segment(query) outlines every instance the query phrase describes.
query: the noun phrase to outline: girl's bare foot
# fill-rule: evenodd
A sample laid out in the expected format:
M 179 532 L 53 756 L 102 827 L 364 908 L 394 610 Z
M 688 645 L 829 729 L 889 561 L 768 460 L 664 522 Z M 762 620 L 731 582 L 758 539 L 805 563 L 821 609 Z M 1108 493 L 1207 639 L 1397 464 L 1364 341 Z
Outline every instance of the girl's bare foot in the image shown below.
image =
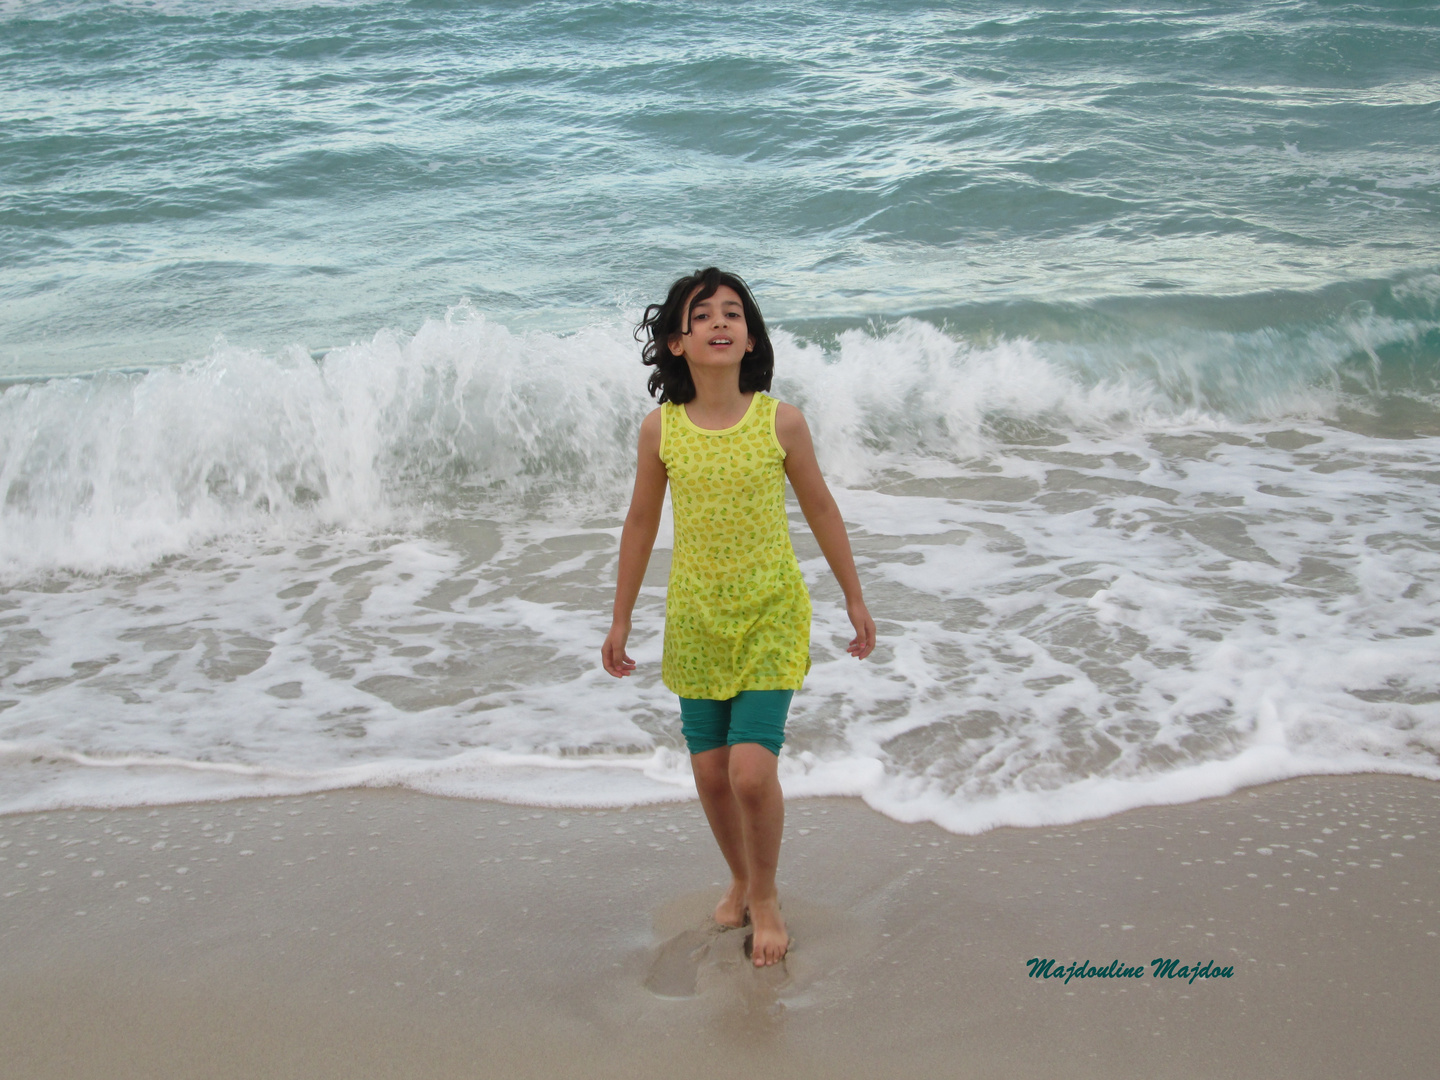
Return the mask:
M 778 897 L 759 901 L 751 900 L 749 905 L 753 928 L 751 954 L 754 965 L 760 967 L 776 964 L 785 958 L 790 943 L 785 924 L 780 912 Z
M 733 880 L 714 910 L 714 919 L 720 926 L 728 928 L 737 928 L 744 925 L 746 921 L 747 911 L 745 899 L 746 887 L 744 883 Z

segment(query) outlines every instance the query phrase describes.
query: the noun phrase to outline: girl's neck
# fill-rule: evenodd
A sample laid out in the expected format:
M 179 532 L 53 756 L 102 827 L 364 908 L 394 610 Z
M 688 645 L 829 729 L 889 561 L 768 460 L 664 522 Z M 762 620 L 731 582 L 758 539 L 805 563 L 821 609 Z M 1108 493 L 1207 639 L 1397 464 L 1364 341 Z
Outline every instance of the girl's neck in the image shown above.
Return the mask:
M 737 368 L 718 371 L 691 371 L 696 390 L 695 397 L 684 407 L 691 422 L 700 427 L 718 430 L 734 426 L 744 418 L 755 393 L 742 393 L 739 388 L 739 372 Z

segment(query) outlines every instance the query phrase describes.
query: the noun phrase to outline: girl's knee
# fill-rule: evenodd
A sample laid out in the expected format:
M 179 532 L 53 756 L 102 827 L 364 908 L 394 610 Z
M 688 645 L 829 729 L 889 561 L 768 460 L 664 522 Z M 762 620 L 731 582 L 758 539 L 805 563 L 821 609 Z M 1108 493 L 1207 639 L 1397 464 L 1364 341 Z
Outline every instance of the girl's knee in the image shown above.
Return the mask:
M 702 796 L 709 794 L 724 795 L 730 787 L 729 760 L 728 748 L 723 752 L 710 752 L 692 756 L 692 770 L 696 784 Z
M 722 772 L 712 773 L 705 774 L 696 773 L 695 779 L 698 792 L 702 798 L 706 800 L 723 798 L 731 792 L 731 780 L 727 773 Z
M 764 801 L 778 792 L 779 784 L 773 757 L 768 761 L 761 757 L 753 755 L 732 755 L 728 779 L 735 796 L 743 802 L 756 803 Z

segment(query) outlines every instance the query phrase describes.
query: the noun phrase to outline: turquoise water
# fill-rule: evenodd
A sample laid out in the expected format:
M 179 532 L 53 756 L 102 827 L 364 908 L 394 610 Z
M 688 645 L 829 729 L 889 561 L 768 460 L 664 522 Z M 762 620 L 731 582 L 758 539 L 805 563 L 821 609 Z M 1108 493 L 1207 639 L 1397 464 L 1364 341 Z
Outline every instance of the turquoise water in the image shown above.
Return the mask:
M 649 301 L 684 267 L 715 260 L 748 273 L 773 319 L 853 322 L 920 312 L 1011 332 L 1012 304 L 1044 305 L 1039 322 L 1083 334 L 1089 303 L 1107 297 L 1143 302 L 1134 317 L 1243 324 L 1294 318 L 1296 302 L 1144 306 L 1156 293 L 1201 298 L 1319 292 L 1436 268 L 1440 12 L 1426 4 L 1053 5 L 1037 8 L 968 3 L 759 3 L 713 9 L 682 3 L 90 4 L 7 3 L 0 46 L 0 253 L 0 373 L 25 376 L 196 358 L 222 333 L 233 343 L 273 349 L 301 341 L 315 350 L 371 337 L 381 326 L 412 330 L 462 297 L 509 326 L 575 329 Z
M 1440 554 L 1433 505 L 1440 465 L 1440 9 L 1432 4 L 1242 4 L 758 3 L 721 7 L 676 3 L 9 3 L 0 9 L 0 811 L 402 782 L 430 790 L 580 806 L 691 795 L 673 701 L 656 680 L 668 533 L 636 615 L 637 678 L 617 685 L 597 669 L 638 425 L 649 406 L 631 327 L 675 276 L 713 261 L 748 277 L 776 334 L 776 395 L 802 406 L 848 522 L 883 640 L 871 662 L 849 663 L 838 595 L 797 513 L 794 534 L 817 607 L 812 676 L 796 703 L 782 769 L 789 792 L 858 794 L 889 814 L 966 830 L 1080 818 L 1305 773 L 1386 768 L 1440 779 Z

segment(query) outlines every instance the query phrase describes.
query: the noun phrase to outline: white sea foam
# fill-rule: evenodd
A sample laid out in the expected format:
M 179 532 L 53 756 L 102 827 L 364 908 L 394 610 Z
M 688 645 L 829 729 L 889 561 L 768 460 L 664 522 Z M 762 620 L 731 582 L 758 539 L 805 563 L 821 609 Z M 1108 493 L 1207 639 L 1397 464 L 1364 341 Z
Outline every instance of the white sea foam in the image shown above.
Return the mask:
M 389 334 L 314 361 L 220 347 L 203 363 L 141 375 L 10 388 L 3 399 L 6 588 L 0 599 L 0 810 L 185 800 L 378 784 L 554 805 L 606 805 L 693 797 L 673 700 L 657 680 L 667 539 L 662 535 L 631 638 L 642 674 L 618 684 L 598 669 L 637 423 L 649 407 L 629 333 L 617 326 L 571 336 L 517 335 L 462 310 L 406 339 Z M 812 673 L 793 710 L 781 775 L 790 794 L 858 794 L 887 814 L 961 830 L 1075 820 L 1138 804 L 1192 799 L 1287 775 L 1381 768 L 1440 778 L 1439 547 L 1431 536 L 1437 440 L 1382 441 L 1323 422 L 1342 389 L 1305 375 L 1259 419 L 1165 390 L 1159 377 L 1097 373 L 1057 346 L 1018 340 L 971 345 L 922 322 L 847 334 L 828 350 L 780 335 L 777 394 L 804 406 L 852 533 L 882 645 L 864 664 L 843 653 L 851 632 L 822 559 L 796 513 L 797 547 L 816 602 Z
M 333 350 L 320 365 L 299 349 L 273 358 L 220 343 L 204 361 L 132 375 L 107 375 L 9 387 L 0 398 L 0 489 L 5 492 L 0 570 L 12 579 L 53 568 L 93 572 L 138 568 L 225 535 L 288 535 L 321 525 L 368 529 L 393 525 L 446 482 L 518 487 L 611 475 L 629 454 L 621 452 L 645 408 L 633 354 L 620 333 L 600 329 L 563 338 L 542 334 L 518 337 L 461 307 L 409 338 L 383 332 L 366 344 Z
M 319 526 L 366 530 L 412 524 L 427 502 L 458 486 L 511 497 L 541 489 L 600 508 L 627 485 L 637 424 L 649 407 L 635 345 L 624 326 L 597 326 L 573 335 L 515 334 L 462 305 L 410 336 L 383 332 L 367 343 L 332 350 L 319 364 L 299 349 L 273 356 L 219 343 L 203 361 L 136 374 L 109 374 L 8 387 L 0 397 L 0 579 L 13 581 L 49 571 L 135 570 L 224 536 L 294 536 Z M 1341 398 L 1345 373 L 1364 379 L 1352 362 L 1387 344 L 1411 342 L 1432 326 L 1360 314 L 1335 325 L 1247 333 L 1170 332 L 1121 342 L 1041 342 L 1019 339 L 972 345 L 925 322 L 907 319 L 880 332 L 849 331 L 830 350 L 778 333 L 776 393 L 806 409 L 824 467 L 838 480 L 856 484 L 886 468 L 922 469 L 991 452 L 1019 433 L 1116 430 L 1328 415 Z

